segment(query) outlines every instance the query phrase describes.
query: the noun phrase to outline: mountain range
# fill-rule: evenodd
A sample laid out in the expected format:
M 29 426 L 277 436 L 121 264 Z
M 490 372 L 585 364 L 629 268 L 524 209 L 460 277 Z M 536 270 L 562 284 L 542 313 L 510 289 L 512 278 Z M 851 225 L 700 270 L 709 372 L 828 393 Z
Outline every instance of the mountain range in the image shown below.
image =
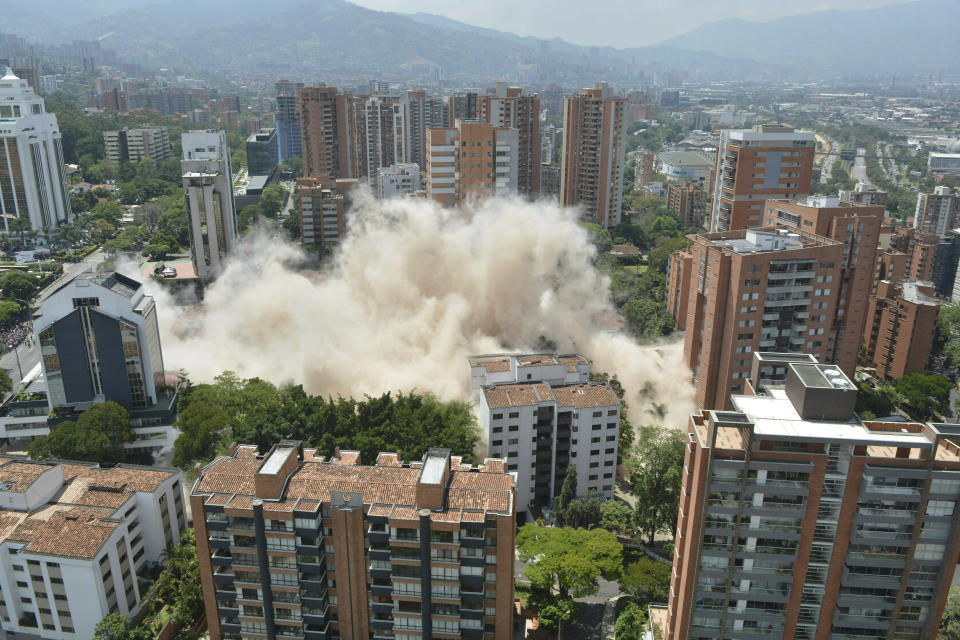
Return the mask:
M 3 30 L 43 43 L 68 42 L 77 39 L 100 39 L 105 47 L 116 49 L 123 59 L 154 67 L 171 67 L 190 73 L 208 71 L 264 77 L 284 76 L 309 80 L 373 77 L 389 80 L 413 76 L 436 77 L 442 67 L 444 77 L 480 83 L 498 79 L 522 82 L 556 82 L 564 86 L 583 85 L 601 78 L 612 82 L 640 80 L 642 72 L 654 69 L 690 70 L 702 77 L 733 78 L 783 77 L 793 75 L 829 77 L 841 73 L 893 73 L 953 71 L 959 64 L 960 42 L 950 34 L 960 15 L 960 3 L 955 0 L 924 0 L 863 11 L 810 13 L 761 23 L 730 19 L 707 24 L 653 46 L 623 49 L 578 46 L 559 39 L 544 40 L 466 24 L 433 14 L 402 14 L 369 10 L 343 0 L 152 0 L 45 0 L 44 20 L 37 12 L 13 12 L 4 16 Z

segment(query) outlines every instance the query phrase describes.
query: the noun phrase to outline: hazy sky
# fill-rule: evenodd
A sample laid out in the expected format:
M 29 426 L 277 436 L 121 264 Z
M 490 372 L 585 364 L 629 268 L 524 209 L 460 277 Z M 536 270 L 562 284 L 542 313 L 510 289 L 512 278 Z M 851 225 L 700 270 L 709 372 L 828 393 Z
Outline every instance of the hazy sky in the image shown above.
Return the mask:
M 848 10 L 864 9 L 905 2 L 904 0 L 587 0 L 475 0 L 351 0 L 357 4 L 373 9 L 408 13 L 421 12 L 434 13 L 474 25 L 545 38 L 559 37 L 577 44 L 623 47 L 649 45 L 693 29 L 701 24 L 732 17 L 756 21 L 765 21 L 788 15 L 831 9 Z

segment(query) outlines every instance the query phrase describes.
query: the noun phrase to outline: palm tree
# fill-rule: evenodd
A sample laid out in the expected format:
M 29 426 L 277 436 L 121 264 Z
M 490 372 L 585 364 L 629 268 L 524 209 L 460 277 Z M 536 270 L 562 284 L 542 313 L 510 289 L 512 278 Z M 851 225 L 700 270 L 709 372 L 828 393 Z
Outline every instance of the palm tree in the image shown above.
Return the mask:
M 32 228 L 28 219 L 18 217 L 9 222 L 8 227 L 10 233 L 19 233 L 21 245 L 25 243 L 24 234 Z

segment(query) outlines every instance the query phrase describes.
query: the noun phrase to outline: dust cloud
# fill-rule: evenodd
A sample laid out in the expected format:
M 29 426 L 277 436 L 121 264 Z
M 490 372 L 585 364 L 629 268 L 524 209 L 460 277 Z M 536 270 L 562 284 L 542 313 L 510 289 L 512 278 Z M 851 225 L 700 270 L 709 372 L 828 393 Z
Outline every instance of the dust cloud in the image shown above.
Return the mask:
M 226 369 L 245 377 L 260 377 L 275 383 L 300 382 L 310 394 L 363 396 L 392 390 L 432 392 L 444 399 L 469 398 L 469 370 L 466 359 L 469 354 L 537 350 L 547 339 L 561 352 L 581 352 L 594 362 L 594 370 L 616 374 L 627 391 L 632 421 L 685 427 L 694 400 L 680 356 L 682 345 L 675 341 L 652 347 L 639 345 L 625 335 L 606 331 L 597 324 L 596 317 L 611 314 L 607 279 L 592 266 L 594 249 L 571 211 L 544 202 L 532 203 L 514 199 L 491 199 L 464 210 L 445 210 L 423 200 L 378 201 L 362 194 L 351 209 L 350 230 L 325 273 L 302 268 L 305 258 L 299 250 L 262 232 L 246 237 L 243 251 L 207 291 L 203 306 L 177 307 L 169 300 L 158 300 L 165 363 L 168 369 L 186 369 L 194 381 L 207 381 Z

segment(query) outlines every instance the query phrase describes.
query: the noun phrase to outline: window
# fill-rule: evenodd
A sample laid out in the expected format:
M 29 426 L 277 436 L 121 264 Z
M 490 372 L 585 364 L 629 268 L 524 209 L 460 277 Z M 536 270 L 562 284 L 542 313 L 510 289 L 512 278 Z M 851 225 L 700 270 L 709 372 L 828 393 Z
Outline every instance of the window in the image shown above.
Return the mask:
M 492 419 L 497 420 L 502 419 L 503 417 L 503 413 L 495 413 L 492 415 Z

